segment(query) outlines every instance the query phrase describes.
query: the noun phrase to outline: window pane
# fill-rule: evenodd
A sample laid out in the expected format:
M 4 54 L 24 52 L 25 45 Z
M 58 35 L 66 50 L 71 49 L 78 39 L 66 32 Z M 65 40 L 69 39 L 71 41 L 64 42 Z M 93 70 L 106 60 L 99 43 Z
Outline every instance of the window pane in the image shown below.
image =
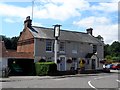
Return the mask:
M 96 53 L 97 51 L 97 45 L 93 45 L 93 53 Z
M 59 46 L 60 51 L 65 51 L 65 43 L 64 42 L 60 42 L 60 48 Z
M 46 43 L 46 51 L 52 51 L 52 41 L 51 40 L 47 40 Z

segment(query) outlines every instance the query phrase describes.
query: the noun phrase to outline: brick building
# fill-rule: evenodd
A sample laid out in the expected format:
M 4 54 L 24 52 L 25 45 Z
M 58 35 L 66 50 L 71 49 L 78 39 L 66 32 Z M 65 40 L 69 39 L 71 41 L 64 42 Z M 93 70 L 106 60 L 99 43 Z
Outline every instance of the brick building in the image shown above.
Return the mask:
M 100 65 L 100 59 L 101 61 L 104 57 L 103 54 L 104 56 L 103 50 L 104 52 L 104 45 L 103 41 L 96 39 L 92 34 L 92 28 L 88 28 L 86 33 L 82 32 L 78 32 L 65 30 L 61 30 L 60 33 L 59 42 L 58 55 L 58 59 L 61 60 L 61 63 L 58 64 L 58 69 L 61 71 L 71 70 L 70 69 L 72 66 L 75 70 L 80 67 L 79 66 L 80 59 L 84 59 L 86 63 L 85 66 L 86 69 L 101 69 L 102 67 L 101 63 Z M 46 59 L 48 61 L 54 61 L 54 40 L 55 40 L 54 36 L 54 32 L 53 28 L 40 27 L 36 26 L 32 26 L 31 24 L 32 20 L 31 21 L 30 17 L 27 17 L 25 21 L 24 22 L 24 28 L 21 34 L 20 35 L 20 39 L 19 37 L 17 48 L 17 52 L 20 52 L 33 53 L 34 61 L 35 62 L 39 61 L 42 58 Z M 71 64 L 67 63 L 67 60 L 70 59 L 72 60 L 72 62 Z

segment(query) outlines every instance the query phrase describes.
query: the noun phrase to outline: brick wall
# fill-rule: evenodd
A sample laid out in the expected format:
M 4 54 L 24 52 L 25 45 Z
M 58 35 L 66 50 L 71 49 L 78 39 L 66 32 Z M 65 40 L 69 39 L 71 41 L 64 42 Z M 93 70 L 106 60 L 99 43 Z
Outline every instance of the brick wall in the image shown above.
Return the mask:
M 34 50 L 34 39 L 31 33 L 27 27 L 26 29 L 24 29 L 18 41 L 17 48 L 17 52 L 32 52 L 33 54 Z

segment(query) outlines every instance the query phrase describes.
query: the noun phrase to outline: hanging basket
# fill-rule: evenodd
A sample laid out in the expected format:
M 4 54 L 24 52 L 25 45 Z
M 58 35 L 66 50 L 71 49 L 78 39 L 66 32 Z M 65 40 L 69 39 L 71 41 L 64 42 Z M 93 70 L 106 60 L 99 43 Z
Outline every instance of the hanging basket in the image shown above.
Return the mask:
M 87 62 L 84 60 L 82 60 L 82 63 L 85 64 Z
M 83 64 L 85 64 L 87 62 L 83 59 L 82 58 L 79 62 L 80 63 L 82 59 L 82 65 Z
M 67 63 L 72 63 L 72 60 L 71 59 L 67 59 Z

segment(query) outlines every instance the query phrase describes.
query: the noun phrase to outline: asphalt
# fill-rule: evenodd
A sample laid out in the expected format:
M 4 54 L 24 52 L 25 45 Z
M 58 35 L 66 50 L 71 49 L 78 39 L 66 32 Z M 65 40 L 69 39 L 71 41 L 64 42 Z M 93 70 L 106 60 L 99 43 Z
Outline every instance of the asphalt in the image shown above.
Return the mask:
M 97 76 L 100 74 L 76 74 L 74 75 L 70 75 L 56 76 L 10 76 L 7 78 L 0 78 L 0 82 L 8 82 L 17 81 L 30 80 L 34 80 L 37 79 L 35 80 L 48 79 L 55 79 L 60 78 L 73 77 L 79 77 L 92 76 Z M 113 70 L 109 72 L 117 73 L 120 71 L 117 70 Z
M 98 74 L 77 74 L 75 75 L 71 75 L 57 76 L 11 76 L 7 78 L 0 78 L 0 82 L 8 82 L 17 81 L 30 80 L 34 80 L 37 79 L 35 80 L 48 79 L 55 79 L 60 78 L 73 77 L 78 77 L 91 76 L 95 76 Z

